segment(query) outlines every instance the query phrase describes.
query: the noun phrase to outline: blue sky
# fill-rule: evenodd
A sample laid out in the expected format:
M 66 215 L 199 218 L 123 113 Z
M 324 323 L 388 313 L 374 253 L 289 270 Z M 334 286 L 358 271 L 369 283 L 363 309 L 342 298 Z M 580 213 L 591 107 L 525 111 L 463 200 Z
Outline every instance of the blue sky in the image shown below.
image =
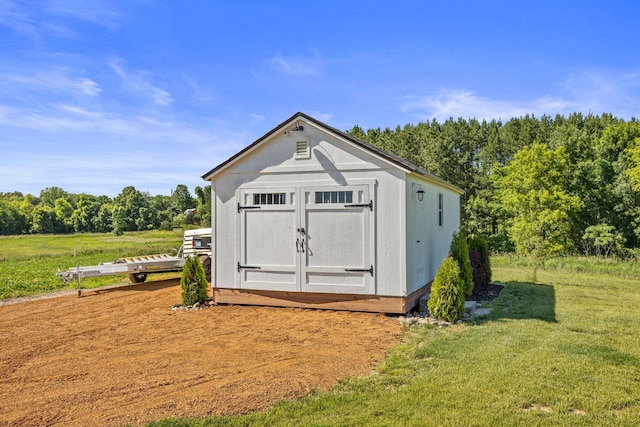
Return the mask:
M 439 1 L 338 1 L 292 2 L 288 1 L 54 0 L 0 0 L 0 192 L 19 191 L 36 195 L 46 187 L 57 186 L 74 193 L 115 196 L 129 184 L 152 194 L 167 194 L 178 184 L 186 184 L 192 192 L 197 185 L 204 186 L 203 174 L 299 110 L 339 129 L 386 127 L 452 117 L 505 120 L 526 114 L 611 113 L 620 118 L 640 117 L 640 1 Z

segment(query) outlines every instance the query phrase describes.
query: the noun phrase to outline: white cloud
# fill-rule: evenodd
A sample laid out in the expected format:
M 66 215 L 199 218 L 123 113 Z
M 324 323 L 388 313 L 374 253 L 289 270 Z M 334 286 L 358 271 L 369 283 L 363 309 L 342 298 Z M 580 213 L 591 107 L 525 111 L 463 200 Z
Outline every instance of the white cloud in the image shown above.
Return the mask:
M 11 29 L 16 33 L 23 36 L 34 39 L 38 37 L 38 33 L 37 24 L 34 19 L 33 19 L 26 14 L 21 12 L 15 4 L 15 3 L 10 0 L 0 0 L 0 25 L 4 26 Z
M 161 88 L 156 86 L 149 81 L 150 77 L 150 72 L 139 70 L 125 70 L 117 61 L 113 60 L 108 63 L 113 72 L 121 78 L 125 86 L 125 88 L 131 92 L 152 100 L 156 104 L 162 106 L 169 106 L 173 101 L 171 94 Z
M 191 91 L 191 98 L 195 101 L 201 104 L 208 104 L 213 102 L 216 98 L 213 93 L 202 87 L 202 85 L 198 83 L 198 81 L 190 75 L 186 73 L 182 73 L 181 75 L 183 79 Z
M 323 62 L 318 53 L 314 51 L 311 56 L 307 57 L 297 56 L 285 56 L 279 53 L 267 59 L 266 63 L 269 67 L 292 77 L 314 77 L 319 75 L 323 66 Z
M 422 119 L 427 119 L 435 118 L 439 121 L 443 121 L 451 117 L 456 118 L 460 117 L 465 118 L 488 119 L 507 119 L 533 113 L 538 115 L 541 104 L 549 107 L 553 105 L 558 106 L 565 106 L 566 102 L 560 99 L 545 98 L 522 103 L 508 100 L 501 100 L 478 96 L 471 91 L 456 89 L 441 89 L 437 94 L 428 96 L 407 96 L 401 106 L 401 111 L 414 113 Z
M 437 93 L 429 95 L 412 95 L 402 98 L 400 108 L 404 112 L 410 112 L 422 120 L 434 118 L 441 121 L 451 118 L 500 119 L 504 120 L 529 114 L 553 116 L 557 114 L 567 115 L 574 112 L 599 114 L 606 113 L 622 118 L 640 117 L 640 105 L 637 101 L 640 97 L 640 72 L 635 70 L 578 70 L 557 85 L 548 89 L 548 93 L 537 98 L 519 100 L 511 98 L 497 98 L 477 95 L 474 91 L 463 89 L 440 89 Z
M 331 113 L 324 113 L 314 110 L 312 110 L 308 112 L 309 115 L 324 123 L 328 123 L 333 119 L 335 115 Z
M 560 86 L 574 98 L 578 104 L 588 107 L 593 113 L 609 112 L 617 116 L 628 118 L 633 116 L 637 118 L 640 117 L 640 104 L 638 100 L 640 96 L 640 70 L 636 69 L 619 71 L 617 70 L 590 69 L 573 73 L 562 82 Z
M 37 42 L 48 36 L 69 39 L 77 38 L 80 34 L 73 29 L 74 25 L 70 20 L 78 20 L 88 22 L 95 25 L 109 29 L 117 28 L 124 17 L 114 2 L 99 0 L 84 0 L 80 2 L 73 0 L 48 0 L 30 4 L 34 2 L 23 2 L 17 3 L 10 0 L 0 0 L 0 26 L 4 26 L 12 30 L 17 34 Z
M 251 120 L 251 125 L 254 126 L 258 124 L 263 122 L 265 118 L 265 116 L 258 114 L 252 113 L 250 114 Z
M 102 90 L 98 83 L 88 78 L 73 75 L 73 71 L 67 68 L 59 67 L 50 67 L 28 74 L 9 74 L 2 76 L 5 80 L 14 84 L 21 84 L 25 86 L 24 90 L 45 90 L 60 91 L 85 96 L 97 96 Z
M 123 18 L 122 14 L 114 1 L 94 0 L 83 0 L 79 2 L 75 0 L 48 0 L 45 5 L 44 10 L 52 15 L 76 19 L 92 23 L 107 28 L 115 28 Z

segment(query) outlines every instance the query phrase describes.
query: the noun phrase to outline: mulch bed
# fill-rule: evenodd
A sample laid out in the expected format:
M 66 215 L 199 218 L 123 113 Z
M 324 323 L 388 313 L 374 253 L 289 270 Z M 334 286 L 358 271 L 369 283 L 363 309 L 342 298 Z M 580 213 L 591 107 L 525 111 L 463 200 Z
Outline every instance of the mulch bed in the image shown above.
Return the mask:
M 475 301 L 479 304 L 484 304 L 489 303 L 493 301 L 498 298 L 505 286 L 497 284 L 490 283 L 483 286 L 478 286 L 474 287 L 473 292 L 469 300 Z

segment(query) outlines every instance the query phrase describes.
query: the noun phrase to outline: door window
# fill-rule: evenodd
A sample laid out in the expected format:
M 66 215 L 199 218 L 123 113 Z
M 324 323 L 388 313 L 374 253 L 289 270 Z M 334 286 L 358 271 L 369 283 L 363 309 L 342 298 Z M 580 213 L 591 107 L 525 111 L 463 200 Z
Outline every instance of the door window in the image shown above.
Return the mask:
M 315 191 L 315 204 L 324 204 L 347 203 L 352 203 L 353 197 L 353 191 Z
M 273 205 L 286 204 L 286 193 L 253 193 L 253 205 Z

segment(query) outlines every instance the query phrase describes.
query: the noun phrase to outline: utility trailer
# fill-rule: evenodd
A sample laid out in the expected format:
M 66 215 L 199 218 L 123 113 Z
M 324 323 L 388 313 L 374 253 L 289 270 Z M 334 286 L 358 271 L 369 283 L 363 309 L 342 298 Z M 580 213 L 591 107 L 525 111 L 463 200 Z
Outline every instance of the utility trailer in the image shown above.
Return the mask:
M 118 258 L 112 262 L 104 262 L 94 266 L 80 266 L 72 267 L 65 271 L 59 271 L 55 274 L 67 283 L 77 279 L 78 287 L 78 296 L 81 296 L 81 278 L 128 274 L 132 283 L 143 283 L 149 274 L 181 271 L 188 256 L 199 256 L 208 281 L 211 277 L 211 228 L 202 228 L 204 229 L 186 230 L 184 234 L 183 243 L 179 250 L 177 255 L 163 254 Z

